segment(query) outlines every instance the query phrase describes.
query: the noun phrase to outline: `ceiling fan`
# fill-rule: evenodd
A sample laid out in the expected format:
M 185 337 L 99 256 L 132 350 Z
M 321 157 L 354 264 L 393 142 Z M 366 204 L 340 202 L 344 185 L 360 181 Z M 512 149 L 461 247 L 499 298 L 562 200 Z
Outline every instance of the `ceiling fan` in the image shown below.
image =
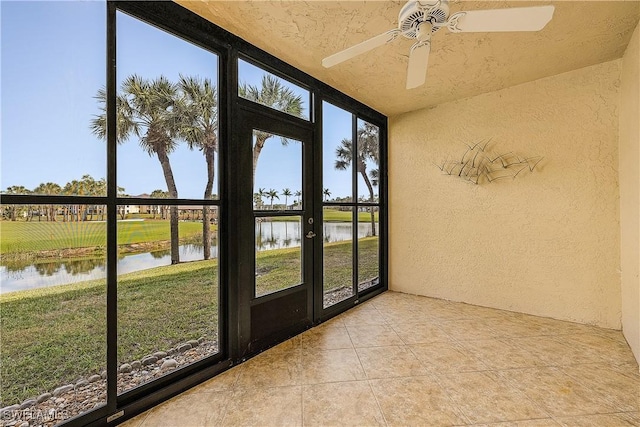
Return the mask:
M 410 49 L 406 86 L 407 90 L 424 85 L 431 46 L 431 35 L 444 26 L 450 31 L 455 33 L 466 32 L 489 32 L 538 31 L 544 28 L 551 19 L 554 12 L 554 6 L 543 6 L 465 11 L 449 15 L 449 0 L 410 0 L 404 5 L 399 14 L 398 21 L 398 27 L 348 48 L 323 59 L 322 65 L 327 68 L 334 66 L 392 41 L 399 35 L 416 41 Z

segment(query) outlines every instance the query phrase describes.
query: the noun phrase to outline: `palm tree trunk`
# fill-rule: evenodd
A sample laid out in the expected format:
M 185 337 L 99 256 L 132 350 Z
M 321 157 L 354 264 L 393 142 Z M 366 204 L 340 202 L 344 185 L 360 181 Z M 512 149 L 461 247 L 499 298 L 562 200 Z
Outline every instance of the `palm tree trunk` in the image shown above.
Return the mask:
M 373 202 L 374 198 L 374 194 L 372 185 L 366 173 L 366 171 L 362 170 L 360 170 L 361 176 L 362 176 L 369 191 L 370 197 L 370 201 Z M 371 216 L 371 230 L 372 236 L 376 236 L 375 217 L 374 210 L 371 206 L 370 208 Z
M 256 169 L 259 157 L 262 150 L 266 141 L 269 136 L 258 135 L 256 138 L 256 142 L 253 148 L 253 176 L 252 174 L 253 187 L 255 187 L 255 177 Z
M 215 152 L 214 147 L 207 146 L 204 151 L 207 167 L 207 182 L 204 194 L 204 199 L 211 199 L 212 195 L 215 172 Z M 211 226 L 209 218 L 210 207 L 205 205 L 203 208 L 203 256 L 206 261 L 211 258 Z
M 171 264 L 176 264 L 180 262 L 179 251 L 178 209 L 175 205 L 170 207 L 170 228 L 171 250 Z M 161 165 L 167 186 L 170 198 L 176 199 L 178 195 L 177 193 L 177 189 L 167 153 L 164 149 L 157 150 L 157 155 Z

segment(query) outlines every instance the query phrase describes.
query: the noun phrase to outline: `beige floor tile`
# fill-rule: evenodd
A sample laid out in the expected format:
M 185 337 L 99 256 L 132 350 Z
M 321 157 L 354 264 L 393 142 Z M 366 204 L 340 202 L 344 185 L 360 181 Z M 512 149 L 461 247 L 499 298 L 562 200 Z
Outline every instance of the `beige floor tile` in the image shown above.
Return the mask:
M 603 400 L 598 392 L 580 383 L 557 367 L 546 367 L 542 368 L 532 368 L 517 370 L 500 371 L 499 375 L 528 396 L 533 402 L 538 404 L 552 416 L 568 416 L 616 412 L 614 406 Z
M 574 417 L 561 417 L 557 419 L 561 426 L 566 427 L 629 427 L 634 425 L 625 414 L 598 414 L 594 415 L 589 415 Z
M 560 424 L 551 418 L 544 418 L 542 419 L 525 420 L 504 422 L 485 424 L 474 424 L 473 427 L 560 427 Z
M 605 329 L 597 333 L 583 334 L 577 334 L 557 336 L 555 339 L 589 356 L 592 360 L 601 359 L 606 363 L 619 364 L 632 363 L 634 360 L 633 355 L 628 345 L 625 340 L 612 334 L 606 334 Z
M 575 364 L 598 362 L 602 362 L 602 360 L 597 354 L 591 353 L 584 353 L 577 348 L 567 345 L 559 340 L 555 337 L 547 336 L 539 337 L 515 338 L 510 340 L 511 343 L 541 360 L 544 365 L 551 366 L 559 366 Z
M 303 352 L 319 350 L 333 349 L 354 348 L 347 330 L 341 323 L 328 326 L 322 325 L 305 332 L 301 336 Z
M 501 338 L 524 337 L 548 335 L 546 328 L 534 322 L 528 321 L 518 316 L 514 316 L 498 318 L 494 319 L 491 325 L 492 330 L 496 332 L 496 336 Z
M 124 422 L 120 424 L 118 424 L 118 426 L 123 427 L 138 427 L 142 424 L 144 420 L 148 415 L 150 411 L 147 411 L 143 413 Z
M 302 373 L 303 383 L 308 384 L 357 380 L 361 380 L 367 378 L 362 367 L 358 356 L 353 348 L 341 349 L 318 350 L 313 352 L 305 353 L 302 359 Z
M 381 312 L 381 315 L 385 322 L 392 325 L 407 323 L 415 323 L 432 322 L 432 318 L 424 312 L 420 310 L 404 308 L 395 308 L 393 309 L 388 309 Z
M 453 338 L 460 341 L 490 339 L 497 338 L 498 334 L 490 328 L 491 322 L 485 319 L 466 319 L 464 320 L 457 320 L 444 322 L 439 325 L 441 329 Z
M 301 384 L 301 352 L 296 351 L 290 352 L 275 352 L 271 349 L 259 355 L 258 355 L 239 366 L 240 370 L 236 384 L 237 388 L 272 387 L 297 385 Z
M 441 341 L 448 341 L 451 339 L 449 335 L 442 330 L 436 323 L 428 321 L 429 322 L 415 323 L 408 323 L 392 324 L 392 329 L 395 331 L 405 344 L 416 344 L 429 343 Z
M 421 376 L 417 377 L 370 380 L 371 386 L 381 408 L 388 426 L 427 426 L 434 427 L 441 426 L 462 425 L 468 423 L 439 384 L 432 377 Z
M 508 369 L 541 366 L 545 364 L 541 359 L 531 352 L 524 350 L 508 341 L 504 340 L 493 339 L 491 340 L 482 340 L 464 341 L 459 344 L 473 356 L 480 360 L 491 369 Z
M 149 411 L 148 415 L 139 427 L 158 427 L 165 426 L 169 427 L 182 426 L 219 426 L 220 422 L 229 398 L 229 392 L 221 392 L 217 393 L 186 393 L 173 398 Z
M 385 426 L 385 421 L 370 386 L 366 380 L 349 382 L 307 385 L 303 389 L 303 422 L 305 426 Z
M 289 386 L 291 387 L 257 388 L 236 390 L 230 398 L 221 425 L 233 427 L 246 426 L 302 426 L 302 386 Z
M 446 342 L 437 342 L 426 344 L 409 345 L 409 348 L 428 371 L 432 373 L 464 372 L 471 371 L 480 371 L 488 369 L 486 365 L 478 359 L 471 355 L 459 344 L 453 341 Z
M 505 381 L 497 380 L 482 372 L 469 372 L 465 373 L 443 374 L 437 376 L 439 382 L 468 420 L 472 423 L 479 423 L 526 420 L 537 418 L 547 418 L 549 414 Z
M 403 377 L 425 375 L 429 372 L 415 355 L 406 346 L 391 346 L 387 347 L 375 347 L 357 348 L 356 351 L 368 379 L 379 378 Z
M 192 389 L 195 392 L 215 392 L 229 390 L 235 387 L 241 368 L 240 366 L 236 366 L 197 386 Z
M 377 325 L 384 322 L 381 314 L 374 306 L 365 303 L 346 312 L 338 316 L 341 321 L 346 325 Z
M 353 325 L 347 324 L 347 330 L 354 346 L 355 347 L 389 346 L 394 345 L 403 345 L 404 343 L 393 329 L 389 326 L 385 324 L 375 325 Z
M 602 399 L 610 403 L 617 412 L 640 411 L 640 378 L 634 375 L 626 375 L 610 368 L 605 365 L 599 365 L 591 364 L 589 365 L 580 365 L 563 367 L 562 370 L 577 381 L 600 395 Z

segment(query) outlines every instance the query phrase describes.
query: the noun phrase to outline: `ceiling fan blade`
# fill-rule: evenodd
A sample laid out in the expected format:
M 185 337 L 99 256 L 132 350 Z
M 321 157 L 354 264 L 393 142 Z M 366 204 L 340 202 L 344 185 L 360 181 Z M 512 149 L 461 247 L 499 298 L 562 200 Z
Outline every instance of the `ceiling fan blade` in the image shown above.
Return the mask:
M 449 29 L 453 32 L 501 32 L 524 31 L 538 31 L 544 28 L 552 18 L 554 11 L 554 5 L 545 6 L 483 10 L 476 10 L 456 13 L 450 17 L 449 24 Z
M 400 32 L 397 28 L 384 33 L 348 48 L 323 59 L 322 64 L 326 69 L 345 61 L 383 45 L 395 39 Z
M 430 41 L 424 41 L 414 44 L 411 48 L 409 58 L 406 88 L 410 89 L 418 87 L 424 84 L 426 79 L 426 74 L 428 66 L 428 62 L 430 51 Z

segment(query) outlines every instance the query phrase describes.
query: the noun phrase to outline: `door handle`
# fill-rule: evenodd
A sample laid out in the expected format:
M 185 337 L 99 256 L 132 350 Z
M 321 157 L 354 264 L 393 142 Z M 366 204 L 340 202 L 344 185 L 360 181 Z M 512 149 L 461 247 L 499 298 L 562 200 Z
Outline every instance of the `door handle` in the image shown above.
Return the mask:
M 316 233 L 312 232 L 314 231 L 310 231 L 306 234 L 306 238 L 311 239 L 316 236 Z

